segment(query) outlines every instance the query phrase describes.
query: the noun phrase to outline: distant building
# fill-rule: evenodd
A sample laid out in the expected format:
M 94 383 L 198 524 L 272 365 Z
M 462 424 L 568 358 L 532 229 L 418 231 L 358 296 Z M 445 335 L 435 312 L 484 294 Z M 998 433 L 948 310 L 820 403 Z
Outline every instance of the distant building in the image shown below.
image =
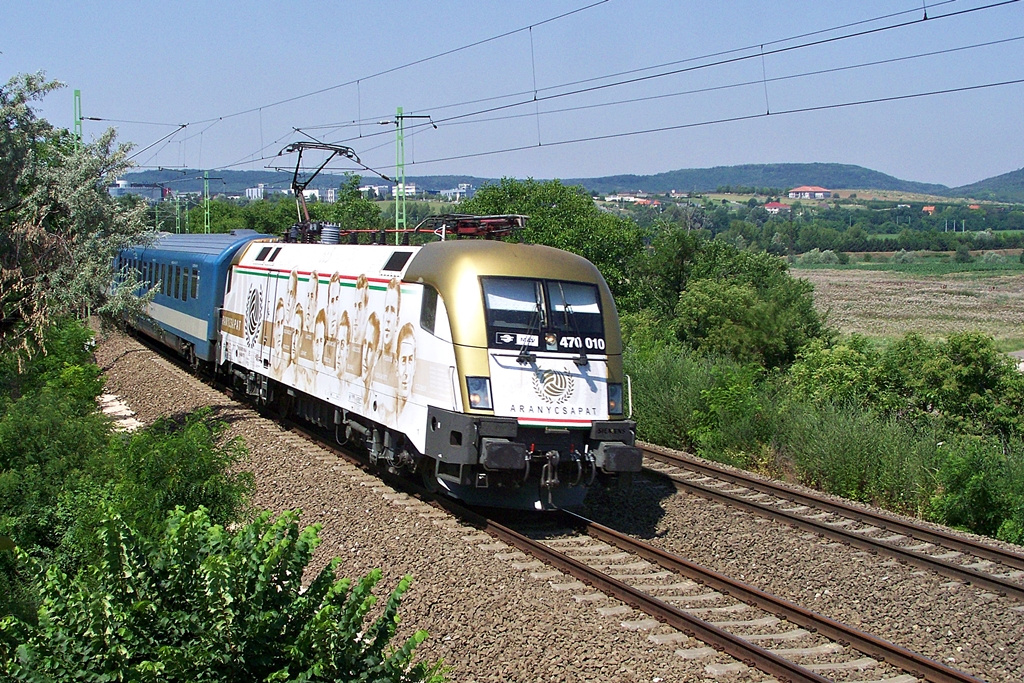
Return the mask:
M 466 198 L 470 198 L 474 196 L 475 192 L 474 186 L 468 183 L 460 183 L 456 188 L 444 190 L 440 190 L 440 195 L 447 200 L 456 202 Z
M 142 184 L 130 183 L 124 180 L 117 180 L 113 185 L 107 186 L 108 193 L 113 197 L 120 197 L 128 195 L 133 195 L 138 196 L 146 200 L 150 204 L 160 203 L 169 192 L 164 188 L 155 184 Z
M 645 200 L 648 195 L 644 192 L 621 192 L 621 193 L 605 196 L 605 201 L 613 201 L 623 203 L 638 203 Z
M 249 200 L 263 200 L 265 197 L 265 187 L 263 183 L 259 183 L 255 188 L 247 188 L 245 191 L 245 197 Z
M 303 196 L 305 200 L 311 200 L 320 201 L 320 189 L 308 189 L 303 191 Z
M 358 188 L 361 194 L 368 198 L 382 198 L 391 194 L 391 186 L 385 185 L 365 185 Z
M 799 186 L 788 191 L 788 198 L 793 199 L 826 199 L 831 197 L 831 191 L 822 187 L 814 186 Z
M 331 204 L 336 203 L 337 199 L 337 188 L 328 188 L 325 195 L 324 202 Z
M 927 205 L 922 207 L 922 211 L 930 216 L 934 214 L 936 210 L 936 206 L 932 205 Z
M 394 186 L 393 194 L 396 198 L 400 196 L 410 197 L 416 195 L 417 189 L 414 183 L 399 183 Z
M 789 213 L 791 210 L 791 206 L 780 202 L 769 202 L 764 204 L 764 208 L 770 215 L 777 215 L 781 213 Z

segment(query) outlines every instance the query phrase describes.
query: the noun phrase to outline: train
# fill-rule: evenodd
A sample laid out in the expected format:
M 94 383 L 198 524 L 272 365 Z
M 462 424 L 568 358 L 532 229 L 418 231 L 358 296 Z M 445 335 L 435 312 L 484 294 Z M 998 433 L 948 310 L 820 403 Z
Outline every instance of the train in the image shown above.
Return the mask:
M 342 243 L 336 228 L 280 238 L 243 229 L 224 234 L 161 234 L 154 242 L 125 249 L 114 264 L 121 273 L 136 272 L 141 280 L 140 294 L 151 291 L 143 314 L 129 324 L 200 368 L 217 375 L 254 401 L 331 431 L 338 443 L 362 447 L 372 463 L 392 471 L 421 476 L 428 487 L 473 505 L 530 510 L 579 506 L 592 486 L 625 486 L 642 466 L 642 454 L 635 444 L 635 422 L 630 419 L 628 378 L 623 375 L 620 324 L 611 292 L 597 268 L 583 257 L 550 247 L 492 239 L 508 233 L 509 223 L 492 217 L 461 217 L 436 239 L 420 246 Z

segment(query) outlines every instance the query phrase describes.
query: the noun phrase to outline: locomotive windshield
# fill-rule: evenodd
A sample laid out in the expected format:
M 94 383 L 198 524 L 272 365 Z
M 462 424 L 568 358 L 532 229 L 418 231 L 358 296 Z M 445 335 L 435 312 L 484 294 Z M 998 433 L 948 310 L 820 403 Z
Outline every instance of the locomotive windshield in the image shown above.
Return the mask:
M 581 350 L 603 350 L 605 346 L 599 290 L 594 284 L 567 281 L 498 277 L 483 277 L 482 281 L 489 339 L 492 346 L 504 348 L 527 348 L 577 353 Z

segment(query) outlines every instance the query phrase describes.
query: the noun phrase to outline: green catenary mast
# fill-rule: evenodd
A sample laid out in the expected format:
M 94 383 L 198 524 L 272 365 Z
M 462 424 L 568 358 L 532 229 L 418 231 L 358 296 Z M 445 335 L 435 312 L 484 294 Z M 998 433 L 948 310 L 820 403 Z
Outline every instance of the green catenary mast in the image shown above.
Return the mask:
M 77 88 L 74 92 L 74 135 L 79 145 L 82 143 L 83 137 L 82 122 L 81 99 L 81 91 Z

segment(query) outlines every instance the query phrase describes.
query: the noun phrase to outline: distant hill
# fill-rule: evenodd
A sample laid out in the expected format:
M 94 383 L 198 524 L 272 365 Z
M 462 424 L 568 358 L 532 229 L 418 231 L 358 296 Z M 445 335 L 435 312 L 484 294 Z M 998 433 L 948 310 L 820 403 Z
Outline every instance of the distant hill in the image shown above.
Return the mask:
M 245 189 L 255 187 L 261 183 L 268 189 L 286 190 L 291 187 L 292 173 L 275 171 L 251 171 L 215 170 L 210 172 L 210 194 L 244 194 Z M 177 192 L 203 192 L 203 171 L 195 169 L 172 170 L 161 169 L 127 173 L 123 178 L 131 183 L 164 185 Z M 468 183 L 478 188 L 486 182 L 496 181 L 470 176 L 442 175 L 437 176 L 408 177 L 407 182 L 416 184 L 418 190 L 437 191 L 454 188 L 461 183 Z M 344 179 L 343 175 L 322 173 L 309 184 L 309 189 L 339 188 Z M 366 173 L 362 178 L 362 184 L 392 186 L 390 182 Z
M 564 179 L 565 184 L 580 184 L 592 192 L 604 194 L 619 191 L 643 191 L 651 193 L 664 193 L 674 190 L 682 192 L 709 192 L 723 186 L 764 187 L 786 189 L 803 185 L 815 185 L 831 189 L 864 188 L 936 194 L 945 194 L 948 190 L 947 186 L 901 180 L 889 175 L 854 165 L 823 163 L 804 164 L 779 164 L 724 166 L 698 169 L 684 169 L 648 176 L 624 175 L 589 178 Z
M 986 179 L 976 183 L 951 189 L 948 193 L 951 196 L 965 197 L 1009 202 L 1024 202 L 1024 168 L 1011 172 Z
M 1024 168 L 972 184 L 952 189 L 942 185 L 902 180 L 886 174 L 855 165 L 823 163 L 804 164 L 773 164 L 726 166 L 698 169 L 681 169 L 653 175 L 620 175 L 591 178 L 565 178 L 560 181 L 567 185 L 580 185 L 595 194 L 607 194 L 620 191 L 641 191 L 658 194 L 674 190 L 684 192 L 710 192 L 724 186 L 786 189 L 802 185 L 816 185 L 831 189 L 868 189 L 1017 202 L 1024 202 Z M 212 194 L 243 194 L 245 189 L 262 183 L 268 188 L 284 190 L 290 187 L 292 174 L 287 172 L 216 170 L 210 172 L 210 190 Z M 157 183 L 179 192 L 201 192 L 203 188 L 202 171 L 189 169 L 183 171 L 162 169 L 129 173 L 123 178 L 133 183 Z M 454 188 L 462 182 L 478 188 L 487 183 L 497 183 L 499 179 L 460 175 L 437 175 L 433 176 L 410 176 L 406 179 L 422 191 L 437 191 Z M 339 187 L 343 180 L 342 175 L 322 173 L 308 187 L 321 189 Z M 362 178 L 363 184 L 388 185 L 392 183 L 366 173 Z

